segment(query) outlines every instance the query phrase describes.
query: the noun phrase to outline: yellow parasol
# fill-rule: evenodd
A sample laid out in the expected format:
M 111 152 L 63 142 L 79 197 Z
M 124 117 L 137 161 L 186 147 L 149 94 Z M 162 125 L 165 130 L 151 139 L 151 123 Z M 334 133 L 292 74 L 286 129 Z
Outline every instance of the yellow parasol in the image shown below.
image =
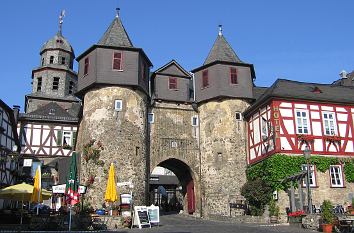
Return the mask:
M 105 196 L 105 201 L 109 202 L 113 202 L 117 201 L 117 194 L 115 178 L 115 172 L 113 163 L 111 163 L 110 167 L 109 174 L 106 191 Z
M 41 173 L 40 166 L 38 166 L 34 179 L 34 185 L 32 194 L 31 198 L 31 202 L 37 203 L 41 203 L 42 201 L 41 181 Z
M 33 193 L 34 186 L 29 184 L 23 183 L 19 184 L 18 184 L 4 188 L 0 190 L 0 199 L 7 199 L 19 201 L 31 201 L 32 191 Z M 44 189 L 42 189 L 42 198 L 46 200 L 51 198 L 51 192 L 48 191 Z

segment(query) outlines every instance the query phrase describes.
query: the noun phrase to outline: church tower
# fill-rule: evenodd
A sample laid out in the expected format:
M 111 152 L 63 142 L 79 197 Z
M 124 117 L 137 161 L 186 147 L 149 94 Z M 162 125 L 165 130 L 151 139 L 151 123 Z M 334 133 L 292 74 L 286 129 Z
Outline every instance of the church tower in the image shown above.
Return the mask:
M 150 68 L 152 64 L 142 49 L 134 47 L 121 21 L 118 10 L 116 16 L 97 44 L 93 45 L 77 58 L 79 65 L 78 95 L 83 99 L 83 111 L 78 138 L 78 150 L 81 154 L 81 182 L 90 184 L 86 198 L 93 206 L 101 207 L 104 197 L 109 167 L 111 163 L 115 164 L 118 182 L 131 182 L 130 188 L 125 186 L 119 191 L 124 192 L 134 192 L 134 203 L 138 205 L 146 203 L 148 189 L 149 165 L 147 117 L 149 99 L 148 78 Z M 88 159 L 83 151 L 84 146 L 91 140 L 102 143 L 104 150 L 100 151 L 99 159 L 94 160 Z
M 50 39 L 44 44 L 40 50 L 40 62 L 38 67 L 32 70 L 32 93 L 26 96 L 26 101 L 25 110 L 27 113 L 32 112 L 49 102 L 55 100 L 65 109 L 69 109 L 72 102 L 79 102 L 77 98 L 73 96 L 77 87 L 77 74 L 73 69 L 73 62 L 75 57 L 73 48 L 67 40 L 62 34 L 62 15 L 59 24 L 59 29 L 55 36 Z
M 221 26 L 220 26 L 218 35 L 203 65 L 193 70 L 195 81 L 195 93 L 199 114 L 201 164 L 202 168 L 201 175 L 202 185 L 201 190 L 203 202 L 203 214 L 230 215 L 229 203 L 239 202 L 243 199 L 240 193 L 240 189 L 246 181 L 246 176 L 245 172 L 246 164 L 246 152 L 245 123 L 242 117 L 242 113 L 250 104 L 252 97 L 253 80 L 255 77 L 253 66 L 241 61 L 223 35 Z

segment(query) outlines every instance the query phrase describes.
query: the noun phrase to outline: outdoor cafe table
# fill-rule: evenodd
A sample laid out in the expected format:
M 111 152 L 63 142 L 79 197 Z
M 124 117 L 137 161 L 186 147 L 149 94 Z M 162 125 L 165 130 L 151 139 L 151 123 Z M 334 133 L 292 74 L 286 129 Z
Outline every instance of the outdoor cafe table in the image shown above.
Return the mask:
M 354 232 L 354 215 L 342 215 L 337 217 L 338 219 L 338 228 L 341 230 L 347 230 L 347 232 Z

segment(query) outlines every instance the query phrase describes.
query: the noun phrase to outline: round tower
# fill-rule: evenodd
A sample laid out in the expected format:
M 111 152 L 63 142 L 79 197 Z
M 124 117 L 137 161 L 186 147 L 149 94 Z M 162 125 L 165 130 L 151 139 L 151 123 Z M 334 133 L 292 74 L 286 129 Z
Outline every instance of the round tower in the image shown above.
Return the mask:
M 118 14 L 98 43 L 94 45 L 77 58 L 79 65 L 79 72 L 78 95 L 83 98 L 83 111 L 79 130 L 77 147 L 81 157 L 81 169 L 80 176 L 81 182 L 89 186 L 85 199 L 95 208 L 101 208 L 103 201 L 108 178 L 108 171 L 111 163 L 115 163 L 116 181 L 120 183 L 131 183 L 118 188 L 119 193 L 133 193 L 134 205 L 141 205 L 146 203 L 148 191 L 149 161 L 147 123 L 147 108 L 149 100 L 148 93 L 148 74 L 151 63 L 141 48 L 134 47 L 120 20 Z M 98 155 L 92 158 L 88 148 L 96 149 Z
M 201 175 L 201 185 L 203 215 L 230 215 L 229 203 L 234 203 L 244 201 L 240 193 L 240 189 L 246 181 L 246 146 L 245 123 L 242 117 L 242 113 L 247 109 L 252 98 L 252 91 L 254 75 L 253 65 L 242 62 L 238 57 L 223 35 L 220 25 L 218 36 L 203 65 L 193 70 L 195 81 L 195 98 L 198 105 L 200 130 Z

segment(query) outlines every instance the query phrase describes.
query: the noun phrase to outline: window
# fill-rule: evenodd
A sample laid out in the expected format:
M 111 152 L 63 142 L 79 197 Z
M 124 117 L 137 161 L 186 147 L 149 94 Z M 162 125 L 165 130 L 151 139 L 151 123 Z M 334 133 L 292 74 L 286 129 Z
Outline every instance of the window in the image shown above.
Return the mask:
M 114 104 L 115 111 L 122 111 L 122 100 L 115 100 L 115 106 Z
M 54 62 L 54 56 L 50 56 L 50 62 L 48 63 L 53 64 Z
M 330 172 L 331 186 L 334 187 L 343 187 L 343 180 L 342 169 L 341 165 L 331 165 L 330 168 Z
M 152 124 L 153 122 L 154 124 L 154 113 L 148 113 L 148 123 Z
M 60 78 L 58 77 L 54 77 L 53 80 L 52 90 L 58 90 L 59 86 L 59 82 Z
M 42 63 L 41 63 L 43 67 L 45 61 L 43 57 L 42 59 Z
M 208 70 L 204 70 L 202 73 L 202 88 L 207 88 L 209 86 L 208 75 Z
M 316 180 L 315 171 L 315 167 L 314 165 L 310 165 L 310 187 L 316 187 Z M 302 164 L 302 171 L 307 171 L 307 164 Z M 307 180 L 306 182 L 307 177 L 306 176 L 303 180 L 303 186 L 306 187 L 306 186 Z
M 38 77 L 37 80 L 37 92 L 40 92 L 41 91 L 42 83 L 42 77 Z
M 230 80 L 231 84 L 236 84 L 238 83 L 237 76 L 237 69 L 234 67 L 230 67 Z
M 261 127 L 262 137 L 268 137 L 268 133 L 269 123 L 265 117 L 261 117 Z
M 198 120 L 198 116 L 193 116 L 192 119 L 192 123 L 191 121 L 192 125 L 193 126 L 198 126 L 199 124 Z
M 74 86 L 75 85 L 73 81 L 70 81 L 69 84 L 69 94 L 73 94 Z
M 87 75 L 88 74 L 89 64 L 89 57 L 87 57 L 86 59 L 85 57 L 84 64 L 84 75 Z
M 172 90 L 177 90 L 177 78 L 173 77 L 170 77 L 169 80 L 169 89 Z
M 177 148 L 177 142 L 176 141 L 172 141 L 171 144 L 172 149 L 173 148 Z
M 50 109 L 49 111 L 49 115 L 55 115 L 55 109 Z
M 296 130 L 298 134 L 309 134 L 309 126 L 308 121 L 309 123 L 308 116 L 308 112 L 304 110 L 295 110 L 296 122 Z
M 70 131 L 63 131 L 63 139 L 62 137 L 63 146 L 72 146 L 72 132 Z
M 122 52 L 114 52 L 113 55 L 113 70 L 122 70 Z
M 242 121 L 242 116 L 241 112 L 236 112 L 235 115 L 235 119 L 238 121 Z
M 323 112 L 323 116 L 324 134 L 327 135 L 336 135 L 337 131 L 336 130 L 336 126 L 335 117 L 333 112 Z
M 65 57 L 61 57 L 61 64 L 64 65 L 65 65 L 66 61 L 66 58 Z

